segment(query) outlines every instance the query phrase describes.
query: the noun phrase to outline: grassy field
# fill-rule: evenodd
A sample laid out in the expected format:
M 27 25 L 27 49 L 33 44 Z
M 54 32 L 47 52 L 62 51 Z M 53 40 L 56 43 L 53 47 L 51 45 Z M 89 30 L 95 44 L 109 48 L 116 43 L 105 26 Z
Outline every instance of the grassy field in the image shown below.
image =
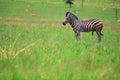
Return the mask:
M 89 3 L 89 0 L 85 3 L 84 8 L 81 8 L 81 5 L 77 2 L 78 0 L 75 1 L 75 6 L 74 4 L 70 10 L 67 5 L 64 4 L 63 0 L 21 0 L 1 0 L 0 3 L 0 80 L 119 80 L 120 78 L 120 41 L 120 24 L 119 19 L 120 19 L 120 15 L 117 16 L 119 17 L 118 21 L 115 20 L 114 6 L 108 5 L 111 2 L 105 3 L 101 2 Z M 96 32 L 93 37 L 90 33 L 81 33 L 81 40 L 77 41 L 74 36 L 74 33 L 68 24 L 65 28 L 62 24 L 66 11 L 70 11 L 69 10 L 75 14 L 81 19 L 90 19 L 94 18 L 102 20 L 104 24 L 102 41 L 98 44 Z M 118 9 L 120 9 L 120 6 L 117 4 Z

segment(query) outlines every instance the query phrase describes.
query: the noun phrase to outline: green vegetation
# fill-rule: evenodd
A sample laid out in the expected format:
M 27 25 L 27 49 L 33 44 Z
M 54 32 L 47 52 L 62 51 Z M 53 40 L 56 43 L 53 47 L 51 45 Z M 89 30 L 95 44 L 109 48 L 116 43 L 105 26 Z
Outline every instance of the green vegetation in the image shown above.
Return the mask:
M 119 34 L 120 36 L 120 15 L 118 15 L 118 20 L 115 19 L 114 7 L 120 9 L 120 5 L 116 3 L 116 6 L 112 6 L 112 0 L 104 0 L 98 1 L 92 0 L 90 3 L 90 0 L 85 0 L 83 9 L 81 7 L 81 3 L 79 3 L 79 0 L 74 1 L 74 4 L 70 10 L 72 12 L 77 15 L 81 19 L 90 19 L 94 18 L 102 20 L 104 24 L 102 42 L 98 43 L 97 38 L 96 32 L 92 37 L 91 33 L 81 33 L 81 40 L 77 41 L 74 36 L 74 33 L 68 24 L 65 28 L 62 24 L 65 14 L 69 10 L 69 6 L 65 4 L 64 0 L 7 0 L 1 0 L 0 3 L 0 80 L 120 80 L 120 74 L 120 39 Z

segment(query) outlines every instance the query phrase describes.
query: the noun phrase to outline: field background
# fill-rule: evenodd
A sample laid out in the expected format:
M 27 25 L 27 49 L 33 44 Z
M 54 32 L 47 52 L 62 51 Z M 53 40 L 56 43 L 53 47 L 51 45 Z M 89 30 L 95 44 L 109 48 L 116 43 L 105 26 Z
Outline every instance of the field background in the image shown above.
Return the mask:
M 119 80 L 120 78 L 120 1 L 116 0 L 116 2 L 113 0 L 85 0 L 84 6 L 85 7 L 81 8 L 81 0 L 74 0 L 74 4 L 71 9 L 66 5 L 64 0 L 0 0 L 0 80 Z M 104 24 L 102 41 L 98 44 L 96 32 L 92 37 L 91 33 L 81 33 L 81 40 L 77 41 L 74 36 L 74 33 L 71 28 L 69 24 L 64 27 L 62 24 L 66 11 L 70 11 L 78 16 L 78 18 L 83 20 L 96 18 L 94 19 L 100 19 Z M 118 10 L 118 20 L 116 20 L 115 11 L 116 7 Z

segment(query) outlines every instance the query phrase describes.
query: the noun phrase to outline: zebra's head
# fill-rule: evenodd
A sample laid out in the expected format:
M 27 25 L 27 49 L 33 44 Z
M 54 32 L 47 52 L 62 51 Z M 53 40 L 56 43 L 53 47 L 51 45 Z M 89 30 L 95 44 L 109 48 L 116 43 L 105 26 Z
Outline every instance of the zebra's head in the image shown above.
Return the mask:
M 66 16 L 63 22 L 63 25 L 67 25 L 66 24 L 71 22 L 71 20 L 76 19 L 78 20 L 78 17 L 73 14 L 69 12 L 66 12 Z

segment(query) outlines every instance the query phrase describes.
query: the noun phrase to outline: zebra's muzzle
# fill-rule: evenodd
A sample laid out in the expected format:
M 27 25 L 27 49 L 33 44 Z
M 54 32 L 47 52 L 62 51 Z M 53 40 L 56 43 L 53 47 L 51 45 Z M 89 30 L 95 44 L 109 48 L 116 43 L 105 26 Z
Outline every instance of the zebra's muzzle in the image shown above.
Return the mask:
M 66 25 L 64 21 L 63 23 L 64 27 Z

